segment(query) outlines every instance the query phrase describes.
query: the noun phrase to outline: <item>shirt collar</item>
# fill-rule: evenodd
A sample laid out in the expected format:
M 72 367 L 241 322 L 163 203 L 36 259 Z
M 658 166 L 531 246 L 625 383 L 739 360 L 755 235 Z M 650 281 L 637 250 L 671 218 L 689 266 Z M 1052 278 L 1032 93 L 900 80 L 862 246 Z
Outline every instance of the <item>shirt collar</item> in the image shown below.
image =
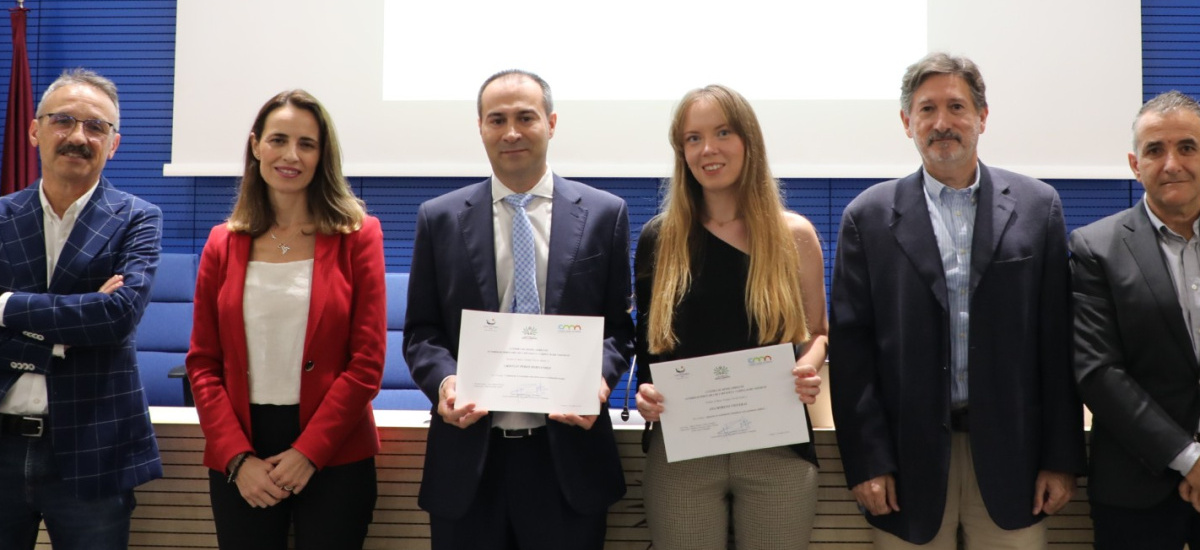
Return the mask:
M 928 198 L 932 200 L 939 200 L 943 192 L 954 192 L 968 191 L 971 198 L 975 198 L 980 188 L 981 168 L 977 161 L 974 183 L 968 187 L 962 190 L 951 188 L 936 179 L 926 170 L 922 168 L 924 188 Z
M 1143 194 L 1142 202 L 1149 219 L 1159 235 L 1169 235 L 1183 239 L 1183 237 L 1166 225 L 1161 219 L 1156 216 L 1150 207 L 1144 195 Z M 1193 222 L 1193 235 L 1200 235 L 1200 219 Z
M 553 199 L 553 173 L 548 165 L 545 172 L 541 178 L 526 194 L 549 199 Z M 491 178 L 491 191 L 493 203 L 499 202 L 505 197 L 515 193 L 501 182 L 494 174 Z
M 68 207 L 61 218 L 58 218 L 44 191 L 44 180 L 39 180 L 38 186 L 40 203 L 45 212 L 61 220 L 73 219 L 81 211 L 83 207 L 90 199 L 98 187 L 99 179 L 79 198 Z

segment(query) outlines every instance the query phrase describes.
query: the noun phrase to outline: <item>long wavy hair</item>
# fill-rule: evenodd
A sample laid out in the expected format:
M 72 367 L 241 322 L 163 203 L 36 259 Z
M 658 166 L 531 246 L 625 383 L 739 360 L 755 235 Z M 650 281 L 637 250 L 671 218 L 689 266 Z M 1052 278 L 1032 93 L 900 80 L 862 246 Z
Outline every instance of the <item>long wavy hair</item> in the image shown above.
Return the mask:
M 675 308 L 690 289 L 695 246 L 704 230 L 702 216 L 704 204 L 702 188 L 688 166 L 684 154 L 683 136 L 685 120 L 692 105 L 700 101 L 712 101 L 722 110 L 732 131 L 742 139 L 745 149 L 745 161 L 736 183 L 738 213 L 745 220 L 749 241 L 749 273 L 745 293 L 748 319 L 753 327 L 757 327 L 759 344 L 767 345 L 781 342 L 804 343 L 809 337 L 802 301 L 798 250 L 784 217 L 785 207 L 779 183 L 770 172 L 761 128 L 753 110 L 745 98 L 732 89 L 719 85 L 711 85 L 687 93 L 676 108 L 669 136 L 675 155 L 673 175 L 666 185 L 666 192 L 661 212 L 648 223 L 658 228 L 652 287 L 654 299 L 650 305 L 648 335 L 649 352 L 659 354 L 673 350 L 679 343 L 674 330 Z
M 312 181 L 307 188 L 307 207 L 318 232 L 323 234 L 350 233 L 360 228 L 365 214 L 365 203 L 355 196 L 341 170 L 341 150 L 331 118 L 317 99 L 304 90 L 297 89 L 282 92 L 273 97 L 262 106 L 252 126 L 253 136 L 248 138 L 245 153 L 245 165 L 236 201 L 227 223 L 228 229 L 256 237 L 267 232 L 276 221 L 276 215 L 268 197 L 268 187 L 262 176 L 260 163 L 254 154 L 255 139 L 262 139 L 267 118 L 274 111 L 287 105 L 306 110 L 313 114 L 318 124 L 320 144 L 320 156 Z

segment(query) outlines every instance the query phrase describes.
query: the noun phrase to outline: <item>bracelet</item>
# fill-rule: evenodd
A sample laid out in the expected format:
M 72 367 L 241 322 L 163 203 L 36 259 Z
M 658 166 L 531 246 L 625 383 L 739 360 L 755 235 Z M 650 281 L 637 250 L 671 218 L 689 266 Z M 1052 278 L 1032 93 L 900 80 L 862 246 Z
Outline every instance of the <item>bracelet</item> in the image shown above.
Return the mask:
M 251 454 L 250 452 L 243 452 L 236 456 L 233 465 L 230 467 L 227 482 L 231 484 L 236 482 L 238 472 L 245 461 Z

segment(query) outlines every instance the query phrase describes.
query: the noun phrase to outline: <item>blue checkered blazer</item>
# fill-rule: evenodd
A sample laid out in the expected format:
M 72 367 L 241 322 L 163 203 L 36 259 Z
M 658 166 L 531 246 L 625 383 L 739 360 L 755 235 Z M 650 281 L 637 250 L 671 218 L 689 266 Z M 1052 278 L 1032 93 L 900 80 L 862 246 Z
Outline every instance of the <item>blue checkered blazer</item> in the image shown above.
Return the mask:
M 116 494 L 163 475 L 161 463 L 135 359 L 135 331 L 147 303 L 160 252 L 161 212 L 156 206 L 115 188 L 102 177 L 98 187 L 82 210 L 57 263 L 50 285 L 46 279 L 46 254 L 38 184 L 0 199 L 0 291 L 13 291 L 6 305 L 0 336 L 0 397 L 26 372 L 45 374 L 49 396 L 48 432 L 61 475 L 83 499 Z M 110 296 L 97 291 L 112 274 L 124 274 L 124 285 Z M 52 357 L 53 344 L 68 345 L 65 358 Z

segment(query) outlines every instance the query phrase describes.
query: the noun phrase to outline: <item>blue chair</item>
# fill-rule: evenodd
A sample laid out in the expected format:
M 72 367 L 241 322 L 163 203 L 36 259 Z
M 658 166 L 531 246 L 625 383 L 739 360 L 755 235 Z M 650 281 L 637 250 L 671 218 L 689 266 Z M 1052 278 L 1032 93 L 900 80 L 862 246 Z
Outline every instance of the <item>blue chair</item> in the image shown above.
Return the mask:
M 387 310 L 387 348 L 381 392 L 373 401 L 373 408 L 388 410 L 430 410 L 431 404 L 412 379 L 409 369 L 403 355 L 403 329 L 407 305 L 408 273 L 386 273 Z
M 193 321 L 193 302 L 199 257 L 195 254 L 162 253 L 152 289 L 150 301 L 138 326 L 136 338 L 137 359 L 142 383 L 151 406 L 192 406 L 192 401 L 183 366 L 188 349 Z M 180 392 L 180 383 L 172 379 L 177 377 L 184 379 L 184 389 Z

